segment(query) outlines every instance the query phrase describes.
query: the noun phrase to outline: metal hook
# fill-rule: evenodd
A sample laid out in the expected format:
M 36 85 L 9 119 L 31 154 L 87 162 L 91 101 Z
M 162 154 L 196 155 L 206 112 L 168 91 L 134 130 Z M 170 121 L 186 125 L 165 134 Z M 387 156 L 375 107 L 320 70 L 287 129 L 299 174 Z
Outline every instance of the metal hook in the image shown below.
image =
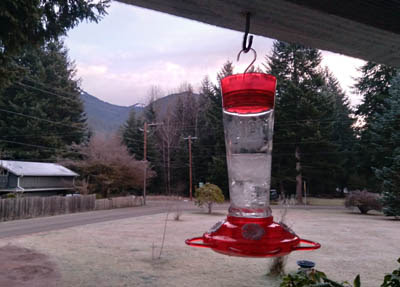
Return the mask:
M 253 51 L 254 55 L 254 59 L 253 60 L 245 70 L 244 73 L 244 75 L 255 62 L 257 58 L 257 54 L 255 50 L 252 48 L 248 49 L 252 51 Z M 237 61 L 241 60 L 240 59 L 240 56 L 242 52 L 243 52 L 247 53 L 246 52 L 245 50 L 241 50 L 238 54 L 237 57 Z
M 246 15 L 246 21 L 245 32 L 243 40 L 242 49 L 245 53 L 249 52 L 251 48 L 253 39 L 253 35 L 250 35 L 248 45 L 247 44 L 247 38 L 249 33 L 250 25 L 250 16 L 251 16 L 250 12 L 247 12 Z

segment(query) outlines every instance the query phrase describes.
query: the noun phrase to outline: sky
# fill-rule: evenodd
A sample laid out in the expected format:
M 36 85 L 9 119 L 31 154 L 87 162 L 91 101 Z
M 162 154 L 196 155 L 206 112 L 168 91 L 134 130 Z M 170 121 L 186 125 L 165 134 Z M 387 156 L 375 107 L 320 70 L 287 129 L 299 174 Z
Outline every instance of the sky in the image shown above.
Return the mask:
M 189 83 L 193 85 L 195 90 L 199 88 L 204 77 L 208 75 L 211 80 L 216 81 L 216 74 L 227 60 L 233 61 L 235 68 L 234 73 L 242 73 L 252 60 L 251 53 L 241 55 L 240 61 L 236 63 L 236 57 L 241 48 L 243 33 L 222 28 L 170 15 L 113 1 L 108 9 L 108 15 L 97 24 L 92 22 L 83 22 L 70 31 L 64 40 L 69 52 L 70 59 L 74 61 L 77 69 L 77 77 L 81 82 L 81 88 L 104 101 L 114 104 L 127 106 L 139 103 L 147 104 L 151 87 L 155 86 L 160 87 L 163 96 L 175 92 L 184 83 Z M 327 66 L 334 74 L 349 97 L 351 104 L 354 106 L 360 103 L 360 98 L 352 92 L 351 87 L 354 83 L 354 78 L 359 76 L 358 69 L 365 61 L 329 52 L 322 51 L 323 58 L 322 65 Z M 265 57 L 271 53 L 273 39 L 254 35 L 253 46 L 258 55 L 255 65 L 261 66 L 265 61 Z

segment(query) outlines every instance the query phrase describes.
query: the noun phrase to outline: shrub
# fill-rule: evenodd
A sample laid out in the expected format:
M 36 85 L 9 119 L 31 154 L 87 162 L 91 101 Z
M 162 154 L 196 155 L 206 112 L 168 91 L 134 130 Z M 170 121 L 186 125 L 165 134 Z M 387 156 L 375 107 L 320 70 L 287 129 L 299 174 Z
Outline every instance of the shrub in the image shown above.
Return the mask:
M 212 207 L 214 203 L 223 203 L 225 199 L 221 189 L 216 185 L 208 183 L 207 183 L 201 187 L 196 189 L 195 192 L 195 204 L 202 208 L 203 205 L 207 205 L 209 215 L 212 211 Z
M 361 191 L 357 190 L 349 193 L 346 198 L 345 202 L 345 206 L 348 208 L 353 207 L 357 207 L 360 211 L 362 214 L 366 214 L 368 211 L 373 210 L 380 211 L 382 210 L 382 206 L 380 201 L 380 197 L 378 194 L 369 192 L 365 190 Z
M 64 161 L 63 164 L 78 172 L 83 178 L 88 180 L 85 187 L 81 186 L 81 188 L 84 192 L 102 194 L 103 197 L 107 198 L 111 195 L 120 195 L 127 191 L 130 191 L 142 188 L 144 175 L 144 164 L 147 164 L 147 178 L 149 179 L 155 176 L 155 172 L 150 169 L 149 164 L 135 159 L 128 151 L 117 136 L 108 137 L 108 138 L 98 135 L 91 137 L 90 142 L 79 145 L 74 145 L 73 148 L 82 155 L 81 159 L 70 161 Z

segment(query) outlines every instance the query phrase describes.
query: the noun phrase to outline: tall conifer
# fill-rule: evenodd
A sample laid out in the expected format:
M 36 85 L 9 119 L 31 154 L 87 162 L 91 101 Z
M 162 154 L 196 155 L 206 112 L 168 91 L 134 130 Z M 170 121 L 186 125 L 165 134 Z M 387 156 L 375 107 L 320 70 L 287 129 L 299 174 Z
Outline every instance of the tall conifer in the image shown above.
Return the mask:
M 311 193 L 329 193 L 335 190 L 337 172 L 340 165 L 337 158 L 338 146 L 332 139 L 335 120 L 335 96 L 327 87 L 326 77 L 320 67 L 321 55 L 318 50 L 298 45 L 276 41 L 273 46 L 273 50 L 271 56 L 267 58 L 266 71 L 277 77 L 276 109 L 273 160 L 273 182 L 278 185 L 283 193 L 289 189 L 295 188 L 297 201 L 302 203 L 302 193 L 305 179 Z
M 88 133 L 83 106 L 80 96 L 80 90 L 75 75 L 75 66 L 68 58 L 67 51 L 62 42 L 51 42 L 37 48 L 27 49 L 18 59 L 18 65 L 25 70 L 25 77 L 19 81 L 15 81 L 12 85 L 0 92 L 0 107 L 1 111 L 0 124 L 0 145 L 8 158 L 20 160 L 53 160 L 68 153 L 68 146 L 81 143 L 87 139 Z

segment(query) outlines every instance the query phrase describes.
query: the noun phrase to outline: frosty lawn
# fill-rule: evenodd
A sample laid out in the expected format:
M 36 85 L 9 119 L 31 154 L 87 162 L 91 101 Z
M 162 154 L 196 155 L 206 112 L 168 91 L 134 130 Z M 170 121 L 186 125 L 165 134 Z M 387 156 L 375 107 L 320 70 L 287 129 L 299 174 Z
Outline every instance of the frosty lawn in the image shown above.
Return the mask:
M 188 247 L 184 243 L 184 239 L 200 235 L 218 221 L 227 215 L 222 213 L 210 215 L 195 213 L 183 213 L 181 221 L 173 221 L 173 214 L 169 214 L 164 248 L 161 259 L 157 259 L 159 254 L 166 214 L 161 214 L 100 223 L 26 236 L 0 240 L 0 247 L 10 243 L 17 246 L 29 248 L 48 255 L 52 262 L 56 263 L 65 286 L 278 286 L 277 281 L 266 276 L 269 259 L 252 259 L 223 256 L 208 249 Z M 396 260 L 399 256 L 400 222 L 391 220 L 379 215 L 364 216 L 350 213 L 343 209 L 332 209 L 328 210 L 314 209 L 307 210 L 297 209 L 290 209 L 287 215 L 287 221 L 291 227 L 305 238 L 310 238 L 321 243 L 323 248 L 310 252 L 294 252 L 289 257 L 287 271 L 297 270 L 296 260 L 305 259 L 316 261 L 318 269 L 326 272 L 332 279 L 343 280 L 352 280 L 356 274 L 361 274 L 363 287 L 377 287 L 382 281 L 384 274 L 391 271 L 397 266 Z M 275 208 L 274 215 L 279 218 L 280 210 Z

